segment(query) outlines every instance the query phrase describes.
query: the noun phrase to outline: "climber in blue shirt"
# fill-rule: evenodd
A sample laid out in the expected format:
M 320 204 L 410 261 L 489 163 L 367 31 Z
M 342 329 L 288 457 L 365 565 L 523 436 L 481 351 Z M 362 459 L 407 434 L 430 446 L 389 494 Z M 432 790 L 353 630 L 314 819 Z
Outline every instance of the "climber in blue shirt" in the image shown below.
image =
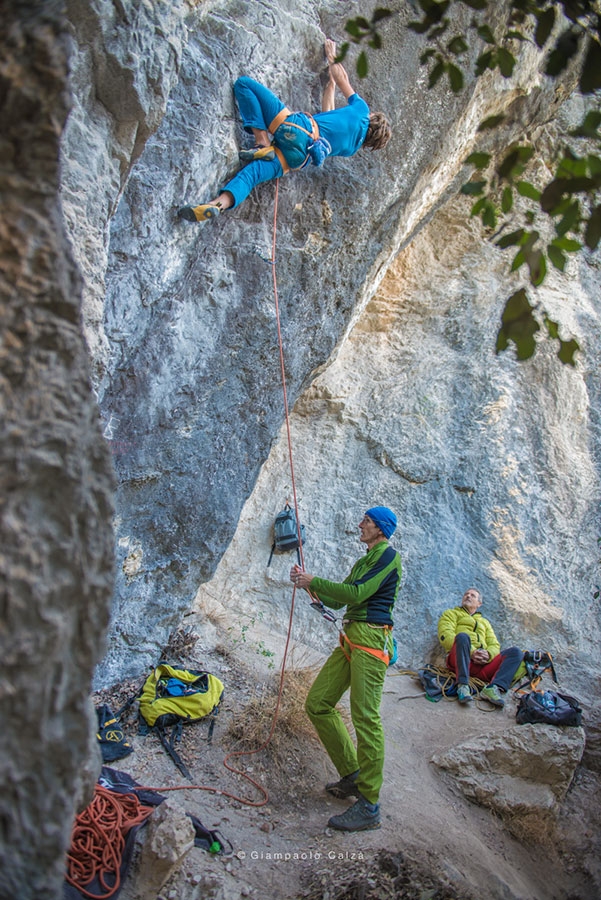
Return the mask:
M 352 88 L 347 74 L 341 63 L 336 63 L 336 43 L 326 39 L 325 52 L 329 70 L 329 80 L 323 92 L 322 111 L 314 116 L 302 112 L 292 113 L 274 93 L 246 75 L 238 79 L 233 86 L 245 131 L 254 135 L 255 147 L 239 152 L 240 161 L 249 163 L 226 184 L 214 200 L 195 207 L 185 206 L 178 211 L 179 217 L 189 222 L 202 222 L 213 218 L 229 208 L 237 207 L 258 184 L 281 177 L 289 171 L 302 168 L 310 162 L 320 167 L 328 156 L 353 156 L 362 146 L 375 151 L 386 146 L 391 136 L 391 128 L 386 116 L 380 112 L 370 113 L 368 105 Z M 347 106 L 335 108 L 335 91 L 337 87 L 347 100 Z

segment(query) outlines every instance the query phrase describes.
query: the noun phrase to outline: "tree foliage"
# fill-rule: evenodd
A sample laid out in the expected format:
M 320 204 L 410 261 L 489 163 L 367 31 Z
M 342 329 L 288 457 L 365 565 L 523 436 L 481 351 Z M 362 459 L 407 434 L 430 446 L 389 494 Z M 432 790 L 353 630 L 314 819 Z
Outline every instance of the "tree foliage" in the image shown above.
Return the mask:
M 418 0 L 411 3 L 422 18 L 408 22 L 408 28 L 424 38 L 425 47 L 419 61 L 428 68 L 428 85 L 430 89 L 446 79 L 454 94 L 463 90 L 469 61 L 477 54 L 472 70 L 477 78 L 491 71 L 506 79 L 512 77 L 522 46 L 533 43 L 544 56 L 544 72 L 550 79 L 562 76 L 571 65 L 575 69 L 579 93 L 590 97 L 589 109 L 580 125 L 570 132 L 552 164 L 552 175 L 542 184 L 533 167 L 535 148 L 528 140 L 513 144 L 494 156 L 485 150 L 474 151 L 464 162 L 473 168 L 472 178 L 463 185 L 461 193 L 473 199 L 471 214 L 479 217 L 499 249 L 513 252 L 511 271 L 526 271 L 529 284 L 516 290 L 506 302 L 496 343 L 497 353 L 514 343 L 518 360 L 531 358 L 537 347 L 536 335 L 542 329 L 559 344 L 558 358 L 573 366 L 579 345 L 575 339 L 561 340 L 559 327 L 537 303 L 531 303 L 529 289 L 541 286 L 551 266 L 562 273 L 571 254 L 597 250 L 601 239 L 601 103 L 601 4 L 598 0 L 509 0 L 504 21 L 497 14 L 494 27 L 488 14 L 492 8 L 499 11 L 493 0 Z M 347 21 L 346 30 L 351 43 L 365 43 L 374 50 L 383 46 L 379 27 L 394 11 L 378 7 L 370 20 L 363 17 Z M 479 131 L 483 136 L 502 125 L 505 117 L 497 114 L 480 122 Z M 363 48 L 357 64 L 358 74 L 363 78 L 368 72 L 367 53 Z M 451 16 L 453 8 L 464 7 L 470 9 L 468 27 L 460 26 L 466 16 Z M 350 42 L 342 44 L 340 59 L 345 58 Z

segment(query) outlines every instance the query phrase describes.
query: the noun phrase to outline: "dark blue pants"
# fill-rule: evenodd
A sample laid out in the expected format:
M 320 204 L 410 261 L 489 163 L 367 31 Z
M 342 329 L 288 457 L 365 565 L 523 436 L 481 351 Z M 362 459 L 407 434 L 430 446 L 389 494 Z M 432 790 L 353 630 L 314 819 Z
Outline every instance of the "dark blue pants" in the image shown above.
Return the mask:
M 523 658 L 523 651 L 516 647 L 512 647 L 502 650 L 500 654 L 485 664 L 474 663 L 470 658 L 471 650 L 471 643 L 469 633 L 459 633 L 456 637 L 453 647 L 447 658 L 447 666 L 456 673 L 458 683 L 468 684 L 469 676 L 493 684 L 504 691 L 508 690 Z

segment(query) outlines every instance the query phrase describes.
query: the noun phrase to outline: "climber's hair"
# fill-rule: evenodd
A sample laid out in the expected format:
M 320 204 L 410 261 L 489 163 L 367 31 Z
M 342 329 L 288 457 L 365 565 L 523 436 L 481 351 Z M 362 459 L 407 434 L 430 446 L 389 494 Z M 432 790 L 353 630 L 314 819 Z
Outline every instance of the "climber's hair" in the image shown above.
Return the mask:
M 373 150 L 383 149 L 391 139 L 392 131 L 390 123 L 384 113 L 380 112 L 374 112 L 369 115 L 369 123 L 367 132 L 363 147 Z

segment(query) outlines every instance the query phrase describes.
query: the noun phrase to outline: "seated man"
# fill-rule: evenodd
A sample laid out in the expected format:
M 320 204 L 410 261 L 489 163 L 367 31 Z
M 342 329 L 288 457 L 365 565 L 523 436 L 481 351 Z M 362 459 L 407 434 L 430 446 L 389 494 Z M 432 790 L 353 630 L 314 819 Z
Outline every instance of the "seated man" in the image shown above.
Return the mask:
M 463 704 L 473 700 L 469 684 L 470 676 L 490 683 L 480 691 L 480 696 L 496 706 L 503 707 L 505 702 L 503 695 L 508 690 L 523 659 L 523 652 L 515 646 L 500 652 L 500 644 L 489 621 L 478 612 L 482 602 L 481 594 L 476 588 L 469 588 L 463 596 L 461 605 L 447 610 L 441 615 L 438 624 L 438 637 L 447 655 L 447 666 L 456 674 L 458 687 L 458 701 Z

